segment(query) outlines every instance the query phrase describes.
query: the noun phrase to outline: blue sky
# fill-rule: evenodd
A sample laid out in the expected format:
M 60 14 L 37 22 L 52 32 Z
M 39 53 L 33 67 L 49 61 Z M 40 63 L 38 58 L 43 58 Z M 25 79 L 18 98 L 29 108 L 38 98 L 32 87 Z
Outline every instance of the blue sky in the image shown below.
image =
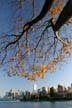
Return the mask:
M 38 88 L 42 87 L 43 86 L 57 86 L 59 84 L 64 84 L 66 86 L 70 86 L 70 85 L 72 82 L 72 67 L 71 69 L 72 65 L 72 60 L 68 61 L 68 60 L 67 58 L 68 63 L 64 63 L 64 65 L 60 65 L 59 63 L 55 72 L 51 72 L 45 75 L 45 79 L 42 79 L 44 80 L 38 78 L 37 81 Z M 18 77 L 8 77 L 4 71 L 0 69 L 0 94 L 1 96 L 4 95 L 5 92 L 11 90 L 9 89 L 14 89 L 18 90 L 18 89 L 23 91 L 27 90 L 32 91 L 33 89 L 33 81 L 30 81 L 24 78 Z M 2 33 L 8 31 L 8 27 L 10 30 L 10 26 L 11 24 L 9 22 L 8 17 L 11 17 L 11 13 L 9 12 L 11 12 L 10 8 L 7 4 L 6 0 L 1 0 L 0 3 L 0 36 L 1 34 Z M 66 33 L 64 29 L 64 34 L 62 31 L 62 35 L 67 35 L 68 33 L 70 37 L 71 36 L 70 31 L 69 33 L 66 29 Z M 2 4 L 2 3 L 4 3 L 3 7 Z M 4 23 L 3 21 L 4 19 Z M 71 27 L 70 28 L 71 30 Z

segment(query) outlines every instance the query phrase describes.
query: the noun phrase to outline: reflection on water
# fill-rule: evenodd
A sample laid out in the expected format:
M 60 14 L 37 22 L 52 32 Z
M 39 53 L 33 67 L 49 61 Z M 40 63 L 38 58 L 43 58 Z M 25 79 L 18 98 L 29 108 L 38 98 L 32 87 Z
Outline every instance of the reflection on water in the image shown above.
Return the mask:
M 72 101 L 56 102 L 11 102 L 5 101 L 1 101 L 0 104 L 0 108 L 72 108 Z

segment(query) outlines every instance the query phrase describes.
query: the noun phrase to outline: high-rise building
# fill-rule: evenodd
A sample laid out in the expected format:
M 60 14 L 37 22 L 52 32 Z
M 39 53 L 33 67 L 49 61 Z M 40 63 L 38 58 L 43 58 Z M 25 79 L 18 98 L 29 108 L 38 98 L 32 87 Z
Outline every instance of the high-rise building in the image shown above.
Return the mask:
M 46 87 L 46 91 L 48 95 L 50 92 L 50 88 L 48 87 Z
M 41 95 L 44 96 L 46 96 L 47 92 L 46 91 L 46 87 L 42 87 Z
M 71 84 L 71 89 L 72 87 L 72 82 Z
M 64 86 L 60 85 L 59 84 L 57 89 L 58 93 L 63 93 L 64 91 Z
M 37 84 L 35 80 L 33 87 L 33 93 L 37 93 Z

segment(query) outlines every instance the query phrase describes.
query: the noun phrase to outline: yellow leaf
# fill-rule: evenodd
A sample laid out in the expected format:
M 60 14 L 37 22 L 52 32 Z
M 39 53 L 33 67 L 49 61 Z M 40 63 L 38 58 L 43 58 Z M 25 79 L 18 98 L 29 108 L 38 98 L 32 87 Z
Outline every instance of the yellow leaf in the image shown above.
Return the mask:
M 27 73 L 22 73 L 22 77 L 26 77 L 25 78 L 28 76 Z
M 42 73 L 41 72 L 39 77 L 43 79 L 44 78 L 44 74 Z

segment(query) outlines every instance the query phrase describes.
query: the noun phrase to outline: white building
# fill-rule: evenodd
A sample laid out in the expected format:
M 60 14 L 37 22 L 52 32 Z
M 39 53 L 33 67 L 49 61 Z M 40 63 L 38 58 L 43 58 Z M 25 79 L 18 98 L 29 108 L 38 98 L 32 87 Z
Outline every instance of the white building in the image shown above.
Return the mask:
M 37 93 L 37 83 L 38 82 L 34 81 L 33 89 L 33 93 Z

